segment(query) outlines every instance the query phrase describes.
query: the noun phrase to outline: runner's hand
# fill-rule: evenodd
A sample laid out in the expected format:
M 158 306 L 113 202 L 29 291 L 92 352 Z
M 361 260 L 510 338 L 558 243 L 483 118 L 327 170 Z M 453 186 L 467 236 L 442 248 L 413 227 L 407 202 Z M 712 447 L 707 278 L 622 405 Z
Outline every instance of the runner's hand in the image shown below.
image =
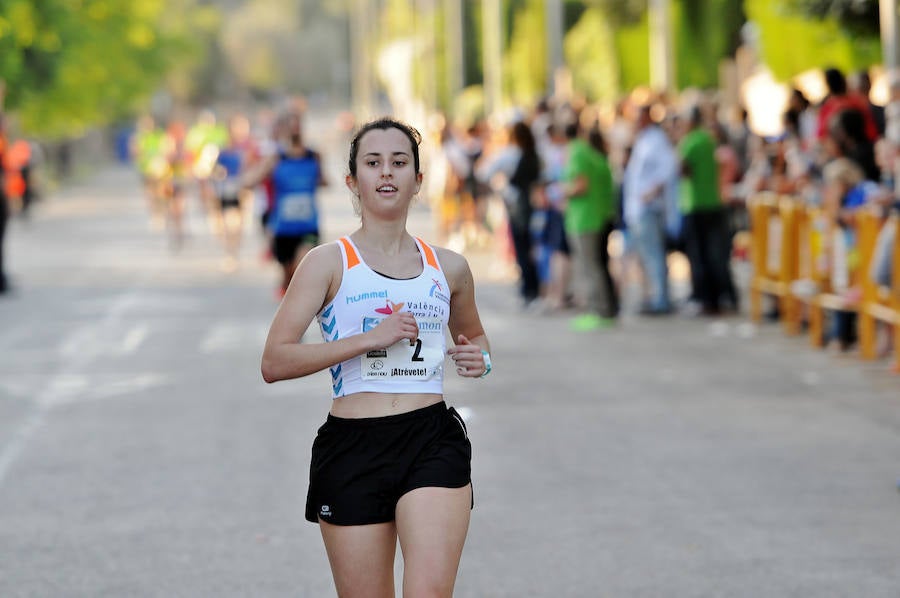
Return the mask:
M 373 342 L 378 349 L 385 348 L 393 345 L 401 340 L 406 339 L 413 345 L 418 337 L 419 331 L 415 318 L 410 312 L 397 312 L 390 315 L 383 320 L 374 328 L 365 334 L 371 335 Z
M 456 365 L 457 372 L 460 376 L 477 378 L 481 376 L 486 370 L 484 359 L 481 347 L 473 343 L 464 335 L 460 334 L 457 340 L 457 345 L 448 349 L 448 353 L 454 361 Z

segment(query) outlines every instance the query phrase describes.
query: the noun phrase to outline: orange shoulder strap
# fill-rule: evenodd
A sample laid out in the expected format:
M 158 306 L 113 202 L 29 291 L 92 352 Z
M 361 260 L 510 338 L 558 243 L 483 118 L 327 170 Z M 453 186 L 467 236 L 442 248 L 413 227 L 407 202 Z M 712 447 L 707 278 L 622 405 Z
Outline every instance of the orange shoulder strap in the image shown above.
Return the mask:
M 349 270 L 360 263 L 359 257 L 351 242 L 345 237 L 339 238 L 339 242 L 343 245 L 347 259 L 347 269 Z
M 420 238 L 416 237 L 416 239 L 419 243 L 422 249 L 425 259 L 426 263 L 432 267 L 437 270 L 441 269 L 436 258 L 434 250 L 426 243 Z

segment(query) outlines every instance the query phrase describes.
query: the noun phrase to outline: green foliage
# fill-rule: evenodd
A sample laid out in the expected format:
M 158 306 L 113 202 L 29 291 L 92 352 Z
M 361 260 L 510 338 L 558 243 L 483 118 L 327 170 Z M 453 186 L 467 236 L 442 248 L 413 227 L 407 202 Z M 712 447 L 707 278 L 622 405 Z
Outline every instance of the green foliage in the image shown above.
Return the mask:
M 762 59 L 779 79 L 788 79 L 806 70 L 828 66 L 834 66 L 848 71 L 867 67 L 880 61 L 880 43 L 877 37 L 854 37 L 845 32 L 834 18 L 817 21 L 793 12 L 777 0 L 745 0 L 745 8 L 748 18 L 756 24 L 759 35 L 758 48 Z
M 719 64 L 722 59 L 733 54 L 738 45 L 740 28 L 746 22 L 741 0 L 684 0 L 673 5 L 672 15 L 675 28 L 676 79 L 678 88 L 694 87 L 710 89 L 718 86 Z
M 513 16 L 509 34 L 509 46 L 504 59 L 504 87 L 515 105 L 532 105 L 545 93 L 548 67 L 547 60 L 548 46 L 547 42 L 544 6 L 543 0 L 528 0 L 520 3 L 520 8 Z
M 611 102 L 616 100 L 620 90 L 620 68 L 615 41 L 615 36 L 605 10 L 601 8 L 589 8 L 564 38 L 564 51 L 566 63 L 570 65 L 575 90 L 592 100 Z
M 62 39 L 59 33 L 58 14 L 65 9 L 60 0 L 48 0 L 45 4 L 46 10 L 40 11 L 31 1 L 20 0 L 7 2 L 0 6 L 0 74 L 6 85 L 6 107 L 14 108 L 21 104 L 24 96 L 31 90 L 42 90 L 50 86 L 56 76 Z
M 618 52 L 621 76 L 620 77 L 621 90 L 627 91 L 642 85 L 648 85 L 650 78 L 649 32 L 647 20 L 645 17 L 643 20 L 633 25 L 619 29 L 615 37 L 615 41 Z
M 317 60 L 320 55 L 339 60 L 344 43 L 345 21 L 354 1 L 281 0 L 0 0 L 0 77 L 6 84 L 6 107 L 25 131 L 51 138 L 72 135 L 145 108 L 151 94 L 164 85 L 178 102 L 209 102 L 222 94 L 243 90 L 311 92 L 335 79 L 334 60 Z M 783 80 L 810 68 L 834 65 L 849 71 L 879 62 L 878 0 L 670 0 L 678 87 L 713 87 L 717 84 L 719 61 L 733 52 L 746 17 L 757 25 L 760 56 Z M 594 101 L 611 101 L 636 86 L 649 83 L 648 0 L 563 0 L 564 50 L 576 90 Z M 461 103 L 450 97 L 445 1 L 382 0 L 377 24 L 378 48 L 404 37 L 415 41 L 414 92 L 444 108 L 457 107 L 468 114 L 484 100 L 471 88 Z M 512 103 L 531 104 L 545 92 L 548 65 L 544 0 L 503 0 L 503 89 Z M 460 0 L 464 33 L 464 85 L 480 84 L 482 77 L 482 0 Z
M 164 83 L 166 88 L 178 102 L 187 103 L 199 101 L 203 103 L 208 102 L 214 93 L 215 79 L 223 67 L 218 44 L 223 18 L 221 11 L 215 6 L 193 0 L 166 0 L 167 9 L 161 17 L 160 27 L 168 32 L 170 43 L 170 59 Z
M 409 95 L 430 105 L 438 101 L 435 69 L 438 62 L 436 54 L 439 45 L 436 39 L 436 9 L 408 0 L 387 0 L 379 12 L 376 47 L 372 62 L 390 100 L 406 102 L 412 100 Z M 410 80 L 411 90 L 406 88 L 407 76 Z
M 450 68 L 451 62 L 449 40 L 448 35 L 436 35 L 434 50 L 436 56 L 435 67 L 436 89 L 436 104 L 439 109 L 446 113 L 450 110 L 452 101 L 451 94 L 451 81 Z M 443 10 L 435 12 L 435 23 L 436 31 L 444 32 L 449 30 L 447 14 Z
M 650 84 L 649 31 L 647 11 L 638 15 L 640 8 L 647 9 L 645 1 L 628 3 L 587 2 L 590 6 L 568 30 L 565 39 L 566 59 L 571 68 L 576 89 L 593 101 L 611 102 L 635 87 Z M 745 19 L 741 0 L 684 0 L 671 3 L 677 88 L 693 87 L 710 88 L 717 86 L 720 60 L 734 52 Z
M 411 9 L 412 0 L 387 0 L 381 14 L 379 31 L 381 35 L 382 41 L 394 40 L 398 38 L 407 36 L 414 30 L 416 23 L 416 10 Z
M 460 0 L 463 11 L 463 31 L 470 32 L 466 37 L 466 41 L 463 48 L 464 60 L 464 86 L 476 84 L 480 84 L 483 77 L 483 70 L 481 56 L 483 49 L 483 43 L 481 34 L 483 21 L 480 0 Z
M 583 3 L 589 7 L 598 9 L 604 16 L 610 27 L 615 28 L 634 25 L 643 20 L 648 8 L 648 0 L 585 0 Z
M 167 25 L 166 19 L 171 0 L 44 0 L 40 2 L 11 0 L 0 4 L 0 75 L 7 87 L 6 109 L 15 114 L 24 131 L 50 138 L 76 135 L 93 125 L 110 122 L 132 110 L 152 93 L 177 58 L 190 50 L 187 39 Z
M 878 36 L 880 32 L 879 0 L 787 0 L 788 9 L 796 14 L 806 16 L 818 20 L 832 20 L 837 23 L 839 27 L 851 35 L 866 37 Z
M 483 88 L 479 85 L 473 85 L 463 89 L 455 99 L 452 112 L 453 118 L 455 122 L 467 125 L 475 122 L 485 116 L 485 100 Z

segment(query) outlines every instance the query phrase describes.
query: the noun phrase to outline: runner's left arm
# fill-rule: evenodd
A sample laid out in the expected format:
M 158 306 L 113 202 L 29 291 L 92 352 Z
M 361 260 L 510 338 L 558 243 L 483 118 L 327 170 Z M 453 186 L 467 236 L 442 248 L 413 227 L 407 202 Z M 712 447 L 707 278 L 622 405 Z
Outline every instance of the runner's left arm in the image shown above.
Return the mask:
M 451 290 L 450 313 L 448 325 L 452 338 L 456 345 L 448 349 L 448 353 L 456 364 L 458 373 L 465 377 L 480 377 L 486 370 L 485 360 L 482 351 L 490 352 L 490 345 L 480 319 L 475 299 L 474 280 L 468 263 L 464 257 L 454 252 L 438 248 L 438 254 Z

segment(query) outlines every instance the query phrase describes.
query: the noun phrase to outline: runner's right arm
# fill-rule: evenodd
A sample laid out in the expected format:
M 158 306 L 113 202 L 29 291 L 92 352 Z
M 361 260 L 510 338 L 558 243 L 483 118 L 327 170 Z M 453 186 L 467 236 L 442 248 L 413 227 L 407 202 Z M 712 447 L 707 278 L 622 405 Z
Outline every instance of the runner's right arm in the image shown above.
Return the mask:
M 277 164 L 280 158 L 278 154 L 274 154 L 263 159 L 248 167 L 247 171 L 242 174 L 240 179 L 242 188 L 251 189 L 262 183 L 271 173 Z
M 336 292 L 342 265 L 340 251 L 336 244 L 330 243 L 311 250 L 300 263 L 271 325 L 262 357 L 261 370 L 264 381 L 269 382 L 298 378 L 317 372 L 372 350 L 388 347 L 403 339 L 415 340 L 419 334 L 414 315 L 408 312 L 398 312 L 388 317 L 372 330 L 330 342 L 314 343 L 300 343 L 301 338 L 317 314 Z

